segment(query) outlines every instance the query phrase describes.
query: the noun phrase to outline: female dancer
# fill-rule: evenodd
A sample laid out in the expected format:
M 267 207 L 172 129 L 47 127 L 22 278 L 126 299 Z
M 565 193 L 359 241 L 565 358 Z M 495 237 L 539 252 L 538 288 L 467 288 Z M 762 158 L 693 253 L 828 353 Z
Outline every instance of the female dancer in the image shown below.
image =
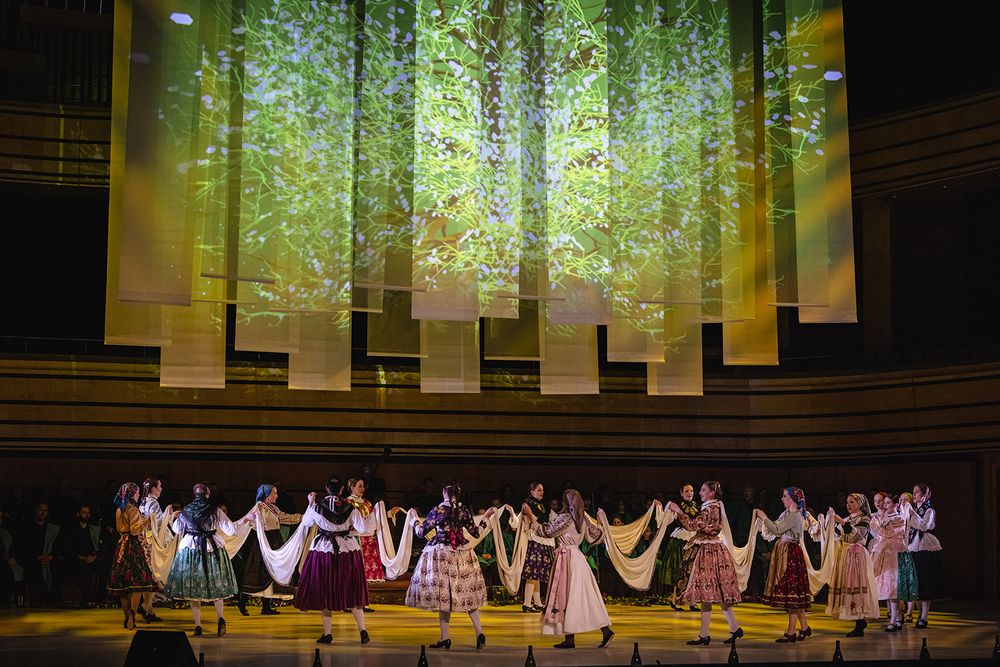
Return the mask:
M 317 504 L 315 492 L 309 495 L 309 506 L 303 517 L 301 529 L 316 526 L 318 533 L 311 546 L 302 569 L 294 605 L 302 611 L 321 610 L 324 634 L 316 641 L 322 644 L 332 644 L 332 615 L 334 611 L 350 610 L 358 626 L 361 643 L 366 645 L 371 640 L 365 626 L 363 609 L 368 603 L 369 599 L 361 548 L 357 535 L 374 530 L 375 516 L 371 513 L 366 517 L 352 505 L 338 497 L 344 488 L 338 478 L 332 477 L 326 484 L 327 497 Z
M 945 597 L 947 585 L 940 554 L 941 546 L 936 536 L 930 533 L 936 526 L 936 512 L 930 505 L 931 491 L 926 484 L 916 484 L 913 489 L 914 508 L 905 507 L 902 514 L 909 532 L 908 541 L 908 550 L 912 555 L 919 589 L 920 617 L 915 626 L 919 628 L 926 628 L 928 624 L 927 619 L 931 600 Z
M 163 593 L 169 598 L 189 600 L 195 625 L 194 636 L 202 636 L 201 617 L 201 603 L 207 601 L 212 602 L 217 613 L 217 636 L 224 636 L 227 630 L 223 612 L 223 599 L 238 594 L 235 576 L 223 539 L 215 533 L 221 529 L 226 535 L 235 535 L 236 528 L 223 511 L 209 502 L 210 490 L 205 484 L 198 483 L 193 486 L 194 500 L 182 509 L 173 521 L 173 530 L 180 540 L 177 551 Z
M 677 521 L 678 525 L 673 531 L 667 541 L 661 579 L 661 583 L 675 587 L 667 601 L 673 610 L 680 611 L 684 588 L 690 575 L 694 554 L 694 550 L 688 547 L 690 540 L 695 537 L 695 533 L 686 529 Z M 680 490 L 681 500 L 679 506 L 683 513 L 692 518 L 696 517 L 700 511 L 698 503 L 694 499 L 694 489 L 692 485 L 686 483 Z M 701 611 L 696 605 L 691 605 L 691 611 Z
M 277 615 L 281 612 L 271 606 L 271 598 L 292 599 L 295 593 L 295 587 L 281 585 L 273 580 L 262 557 L 259 544 L 256 540 L 248 550 L 239 608 L 242 615 L 249 615 L 246 611 L 246 597 L 261 597 L 262 606 L 261 615 Z M 287 514 L 278 509 L 275 504 L 279 492 L 274 485 L 264 484 L 258 488 L 255 507 L 247 516 L 248 521 L 259 515 L 264 528 L 266 540 L 272 549 L 279 549 L 284 542 L 279 525 L 292 525 L 301 523 L 302 514 Z
M 145 518 L 151 518 L 142 534 L 139 536 L 147 562 L 151 566 L 152 562 L 151 545 L 153 539 L 152 527 L 159 524 L 163 516 L 159 501 L 162 490 L 162 485 L 159 479 L 147 478 L 142 484 L 139 506 L 139 514 Z M 154 614 L 152 607 L 156 592 L 144 593 L 142 604 L 138 610 L 142 618 L 147 623 L 160 622 L 164 620 Z
M 451 612 L 468 612 L 477 634 L 477 649 L 481 649 L 487 642 L 482 630 L 478 609 L 487 603 L 485 583 L 475 554 L 462 531 L 466 528 L 474 537 L 478 537 L 480 528 L 467 507 L 459 502 L 460 486 L 453 480 L 446 480 L 442 490 L 444 502 L 431 510 L 415 532 L 421 539 L 433 529 L 435 533 L 424 548 L 411 578 L 405 601 L 406 606 L 438 611 L 441 633 L 439 641 L 429 647 L 451 649 L 449 630 Z M 494 514 L 495 508 L 491 507 L 482 516 L 485 520 Z M 416 508 L 410 510 L 410 515 L 417 516 Z
M 902 626 L 897 600 L 914 600 L 917 596 L 917 583 L 911 557 L 907 550 L 905 522 L 897 511 L 899 495 L 885 494 L 883 501 L 883 515 L 873 529 L 877 532 L 879 537 L 873 556 L 873 563 L 879 599 L 887 599 L 889 619 L 885 632 L 894 632 Z
M 811 605 L 811 593 L 805 559 L 800 543 L 803 535 L 814 527 L 818 530 L 819 524 L 806 512 L 804 492 L 796 487 L 787 487 L 781 497 L 785 510 L 776 522 L 772 522 L 761 508 L 755 509 L 755 516 L 763 522 L 762 535 L 770 541 L 780 536 L 780 540 L 772 551 L 769 570 L 761 599 L 761 603 L 788 611 L 788 630 L 775 642 L 788 643 L 804 640 L 812 634 L 805 615 Z M 796 624 L 800 627 L 799 634 L 795 634 Z
M 848 637 L 862 637 L 867 626 L 867 618 L 879 619 L 880 611 L 870 556 L 864 546 L 870 530 L 870 511 L 866 496 L 858 493 L 851 493 L 846 501 L 849 514 L 846 519 L 835 515 L 834 519 L 838 525 L 837 533 L 843 545 L 838 550 L 831 580 L 829 598 L 826 613 L 836 618 L 856 621 L 855 629 L 847 634 Z
M 113 595 L 119 595 L 125 619 L 123 628 L 135 630 L 135 613 L 139 608 L 142 593 L 156 591 L 158 587 L 150 569 L 139 538 L 150 520 L 141 516 L 138 508 L 139 488 L 136 484 L 129 482 L 122 485 L 114 499 L 116 506 L 116 526 L 120 536 L 114 560 L 111 566 L 108 583 L 108 591 Z
M 375 583 L 385 582 L 385 572 L 378 549 L 377 541 L 372 531 L 359 536 L 366 581 L 368 584 Z M 347 487 L 351 494 L 345 500 L 361 513 L 362 518 L 367 519 L 373 508 L 371 503 L 363 497 L 366 488 L 364 480 L 360 478 L 352 478 L 348 480 Z M 374 610 L 366 606 L 362 610 L 366 612 L 373 612 Z M 389 512 L 390 517 L 395 511 L 401 511 L 400 508 L 395 508 Z
M 601 593 L 587 560 L 579 548 L 584 539 L 593 544 L 599 543 L 603 537 L 603 529 L 591 523 L 585 516 L 583 498 L 578 491 L 571 489 L 564 492 L 563 510 L 550 522 L 538 523 L 532 507 L 525 503 L 522 508 L 532 523 L 532 532 L 542 537 L 559 539 L 559 547 L 556 551 L 556 560 L 543 617 L 543 634 L 565 634 L 565 640 L 554 648 L 575 648 L 575 633 L 602 629 L 603 638 L 599 648 L 607 647 L 614 636 Z
M 873 495 L 873 505 L 875 509 L 872 515 L 871 520 L 869 538 L 867 545 L 868 552 L 874 555 L 879 539 L 880 539 L 878 529 L 880 523 L 885 515 L 883 502 L 887 494 L 883 492 L 879 492 Z
M 524 581 L 524 598 L 521 612 L 539 612 L 543 611 L 540 594 L 540 583 L 549 581 L 549 577 L 552 566 L 552 550 L 556 545 L 552 538 L 542 536 L 532 531 L 529 535 L 529 541 L 521 577 Z M 532 482 L 529 487 L 529 497 L 524 501 L 523 505 L 529 508 L 534 516 L 543 518 L 547 517 L 548 513 L 543 502 L 544 488 L 540 482 Z
M 742 600 L 737 580 L 734 562 L 728 549 L 721 539 L 722 503 L 717 497 L 721 492 L 721 486 L 716 480 L 703 483 L 700 492 L 702 507 L 697 517 L 691 518 L 672 502 L 668 504 L 668 509 L 673 510 L 685 528 L 696 533 L 691 550 L 694 552 L 691 572 L 683 593 L 683 602 L 688 603 L 702 603 L 701 614 L 701 628 L 698 638 L 687 643 L 691 645 L 708 645 L 710 641 L 709 630 L 713 603 L 719 603 L 732 635 L 723 643 L 734 643 L 736 639 L 745 635 L 736 620 L 732 606 Z

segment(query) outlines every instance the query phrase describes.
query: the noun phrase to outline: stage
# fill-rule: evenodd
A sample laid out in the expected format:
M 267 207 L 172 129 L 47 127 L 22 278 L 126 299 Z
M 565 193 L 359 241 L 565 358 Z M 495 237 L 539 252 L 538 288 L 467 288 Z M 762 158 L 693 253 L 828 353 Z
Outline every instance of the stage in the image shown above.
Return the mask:
M 214 609 L 203 608 L 204 637 L 193 637 L 190 610 L 156 609 L 165 622 L 148 626 L 139 622 L 138 629 L 185 630 L 196 656 L 203 651 L 208 666 L 311 667 L 318 646 L 325 666 L 381 667 L 417 664 L 421 644 L 431 644 L 438 639 L 437 615 L 396 605 L 375 605 L 376 612 L 365 615 L 372 642 L 362 647 L 352 615 L 335 613 L 332 644 L 319 646 L 314 641 L 321 633 L 320 615 L 283 607 L 281 616 L 261 617 L 256 608 L 249 617 L 241 617 L 234 607 L 226 606 L 227 636 L 217 638 Z M 608 607 L 616 637 L 608 649 L 597 649 L 600 632 L 577 635 L 575 650 L 558 650 L 551 647 L 559 638 L 541 635 L 537 615 L 521 613 L 519 606 L 487 607 L 480 611 L 488 645 L 476 652 L 473 628 L 466 615 L 453 615 L 451 626 L 452 649 L 427 650 L 430 667 L 506 666 L 524 664 L 528 644 L 533 645 L 537 665 L 628 665 L 637 640 L 644 664 L 725 663 L 730 649 L 721 641 L 729 636 L 720 612 L 713 619 L 710 647 L 689 647 L 684 643 L 698 634 L 699 613 L 675 612 L 664 606 L 641 607 L 613 605 Z M 774 644 L 786 627 L 786 614 L 755 604 L 741 604 L 736 615 L 747 636 L 737 643 L 741 662 L 830 661 L 838 638 L 846 661 L 916 659 L 925 636 L 932 658 L 990 658 L 1000 623 L 1000 606 L 947 600 L 932 607 L 929 628 L 920 631 L 908 623 L 900 634 L 882 633 L 885 621 L 870 622 L 865 638 L 845 638 L 854 623 L 832 619 L 818 610 L 808 616 L 814 635 L 801 643 Z M 18 667 L 60 665 L 115 667 L 123 664 L 134 633 L 123 629 L 121 610 L 102 609 L 82 610 L 0 609 L 0 663 Z

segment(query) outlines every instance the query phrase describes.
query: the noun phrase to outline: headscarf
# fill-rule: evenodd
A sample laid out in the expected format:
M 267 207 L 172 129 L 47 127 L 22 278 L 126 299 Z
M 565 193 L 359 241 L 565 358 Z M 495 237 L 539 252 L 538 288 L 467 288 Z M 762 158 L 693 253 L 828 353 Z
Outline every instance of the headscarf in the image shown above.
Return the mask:
M 563 510 L 569 513 L 573 519 L 578 532 L 583 533 L 586 519 L 583 499 L 578 490 L 570 489 L 565 491 L 563 500 L 564 504 Z
M 268 484 L 262 484 L 258 489 L 255 502 L 263 502 L 267 503 L 267 500 L 270 495 L 271 491 L 275 488 L 274 485 Z
M 803 491 L 797 487 L 790 486 L 786 488 L 786 492 L 796 505 L 803 520 L 804 527 L 808 530 L 808 523 L 807 512 L 805 502 L 805 496 Z
M 124 512 L 128 505 L 130 504 L 138 509 L 138 504 L 133 500 L 132 495 L 139 492 L 139 488 L 137 484 L 131 482 L 127 482 L 121 486 L 114 499 L 115 504 L 119 510 Z
M 193 530 L 200 531 L 205 531 L 208 519 L 216 514 L 216 509 L 215 505 L 202 495 L 196 495 L 193 501 L 184 507 L 181 512 Z
M 851 493 L 849 497 L 854 498 L 858 504 L 862 514 L 867 518 L 871 516 L 870 506 L 866 496 L 859 493 Z

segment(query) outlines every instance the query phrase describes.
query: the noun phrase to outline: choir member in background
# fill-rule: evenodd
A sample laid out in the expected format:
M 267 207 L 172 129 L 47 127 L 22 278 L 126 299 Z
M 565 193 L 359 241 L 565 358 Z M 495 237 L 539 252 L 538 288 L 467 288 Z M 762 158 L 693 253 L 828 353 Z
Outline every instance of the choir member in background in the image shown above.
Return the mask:
M 733 558 L 720 536 L 722 516 L 721 485 L 716 481 L 708 481 L 701 486 L 700 495 L 702 502 L 701 511 L 692 519 L 673 503 L 668 504 L 668 509 L 674 511 L 684 528 L 695 533 L 692 550 L 694 551 L 691 573 L 682 595 L 684 604 L 701 603 L 701 626 L 698 638 L 687 643 L 691 645 L 708 645 L 710 641 L 710 623 L 713 604 L 719 604 L 729 627 L 730 637 L 723 643 L 733 643 L 745 634 L 736 621 L 733 606 L 741 601 L 742 597 L 737 578 Z
M 476 647 L 480 649 L 487 643 L 480 621 L 479 608 L 487 603 L 485 582 L 476 556 L 464 535 L 463 529 L 478 538 L 481 525 L 475 521 L 469 509 L 459 501 L 461 490 L 456 480 L 447 480 L 442 488 L 443 502 L 431 510 L 417 528 L 416 533 L 421 539 L 433 530 L 436 534 L 427 541 L 412 575 L 405 599 L 406 606 L 439 612 L 440 640 L 429 647 L 434 649 L 451 647 L 450 622 L 452 612 L 468 613 L 477 634 Z M 482 522 L 491 517 L 496 510 L 491 507 L 480 517 Z M 417 517 L 417 511 L 414 507 L 409 513 Z

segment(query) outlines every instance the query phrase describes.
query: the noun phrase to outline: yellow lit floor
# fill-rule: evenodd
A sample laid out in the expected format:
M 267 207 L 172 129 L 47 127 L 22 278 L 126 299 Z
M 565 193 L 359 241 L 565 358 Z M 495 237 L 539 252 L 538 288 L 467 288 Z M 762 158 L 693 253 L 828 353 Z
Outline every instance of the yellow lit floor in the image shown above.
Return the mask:
M 684 643 L 698 634 L 699 613 L 670 611 L 667 607 L 609 606 L 615 637 L 609 649 L 599 650 L 600 632 L 578 635 L 576 650 L 555 650 L 551 645 L 561 638 L 541 635 L 537 615 L 522 613 L 517 606 L 481 609 L 487 647 L 477 653 L 472 625 L 466 615 L 453 615 L 451 627 L 452 649 L 428 651 L 429 666 L 523 665 L 528 645 L 533 645 L 537 665 L 628 665 L 633 651 L 633 642 L 638 642 L 643 664 L 726 663 L 730 647 L 721 643 L 729 635 L 720 613 L 713 620 L 710 647 L 689 647 Z M 839 638 L 845 660 L 916 659 L 925 636 L 933 658 L 990 658 L 1000 622 L 1000 606 L 949 601 L 932 606 L 929 629 L 919 630 L 908 624 L 900 634 L 883 633 L 884 621 L 870 622 L 865 638 L 845 638 L 853 623 L 831 619 L 818 609 L 809 616 L 814 635 L 800 644 L 774 644 L 786 627 L 787 615 L 754 603 L 737 606 L 737 617 L 747 636 L 737 644 L 741 662 L 829 661 Z M 20 667 L 58 665 L 122 666 L 134 633 L 122 628 L 122 612 L 115 610 L 55 610 L 15 609 L 0 611 L 0 664 Z M 203 651 L 208 666 L 311 667 L 321 628 L 320 615 L 283 607 L 281 616 L 261 617 L 257 608 L 244 618 L 232 607 L 225 608 L 229 633 L 221 639 L 215 636 L 216 617 L 211 607 L 203 608 L 204 637 L 190 637 L 193 626 L 189 610 L 155 609 L 165 622 L 149 626 L 139 623 L 139 629 L 186 630 L 195 655 Z M 320 646 L 323 665 L 372 667 L 416 665 L 421 645 L 438 640 L 437 615 L 396 605 L 375 605 L 376 611 L 365 616 L 372 643 L 362 647 L 352 615 L 335 613 L 332 644 Z

